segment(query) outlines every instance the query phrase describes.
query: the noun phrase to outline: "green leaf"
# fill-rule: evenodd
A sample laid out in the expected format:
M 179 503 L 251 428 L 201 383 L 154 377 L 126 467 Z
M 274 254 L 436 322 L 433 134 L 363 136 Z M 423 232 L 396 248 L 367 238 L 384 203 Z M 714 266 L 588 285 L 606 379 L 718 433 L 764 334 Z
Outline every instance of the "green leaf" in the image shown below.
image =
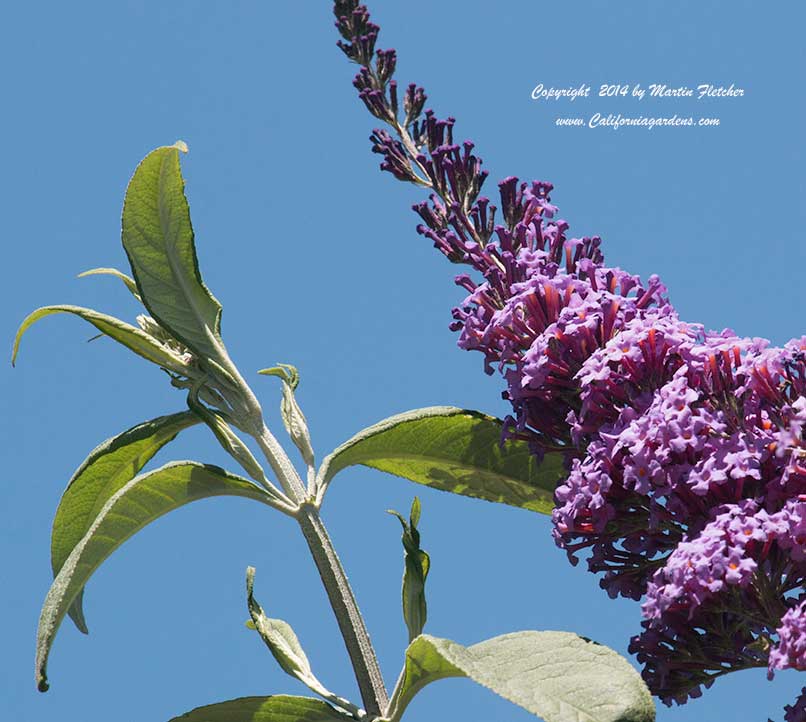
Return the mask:
M 24 319 L 15 337 L 12 355 L 12 365 L 15 364 L 22 336 L 32 324 L 46 316 L 58 313 L 71 313 L 89 322 L 104 334 L 117 341 L 137 354 L 162 367 L 184 375 L 188 372 L 187 365 L 175 354 L 142 330 L 116 318 L 87 308 L 69 305 L 54 305 L 40 308 L 34 311 Z
M 73 549 L 78 545 L 109 498 L 136 475 L 161 448 L 174 439 L 180 431 L 197 423 L 201 420 L 194 414 L 188 411 L 171 415 L 159 417 L 136 426 L 104 442 L 93 450 L 71 478 L 62 497 L 54 519 L 51 540 L 51 559 L 54 577 L 58 574 Z M 83 590 L 81 590 L 68 611 L 80 631 L 87 633 L 82 607 Z
M 285 383 L 291 386 L 291 390 L 295 391 L 299 385 L 300 377 L 298 369 L 294 365 L 280 363 L 276 366 L 259 370 L 257 373 L 261 375 L 275 376 L 279 378 Z
M 254 567 L 248 567 L 246 574 L 247 602 L 251 619 L 261 637 L 282 669 L 289 675 L 302 680 L 313 676 L 309 661 L 295 633 L 289 624 L 282 620 L 267 617 L 262 608 L 253 595 L 254 575 L 255 571 Z
M 400 719 L 407 706 L 418 692 L 429 683 L 446 678 L 467 676 L 461 667 L 450 661 L 450 656 L 445 650 L 450 646 L 455 647 L 453 657 L 467 656 L 466 650 L 463 646 L 449 640 L 432 637 L 428 635 L 421 635 L 411 642 L 406 651 L 403 670 L 390 700 L 385 717 L 395 721 Z
M 430 682 L 447 677 L 465 676 L 548 722 L 652 722 L 656 716 L 651 696 L 637 671 L 622 657 L 612 650 L 571 633 L 526 631 L 503 635 L 466 648 L 449 640 L 424 635 L 414 640 L 407 650 L 404 669 L 391 700 L 387 717 L 396 722 L 416 693 Z
M 184 181 L 180 171 L 179 153 L 188 149 L 180 140 L 176 145 L 155 149 L 139 164 L 127 188 L 122 216 L 122 239 L 140 295 L 150 314 L 177 339 L 203 358 L 221 360 L 225 354 L 220 337 L 221 306 L 204 284 L 200 274 L 188 204 L 184 192 Z
M 183 715 L 174 718 L 169 722 L 335 722 L 343 722 L 352 718 L 338 711 L 325 702 L 316 699 L 284 695 L 260 697 L 246 697 L 197 708 Z
M 410 511 L 409 527 L 416 532 L 421 516 L 421 503 L 418 497 L 415 496 L 412 503 Z M 419 534 L 417 534 L 417 542 L 419 545 Z
M 142 301 L 137 289 L 135 281 L 131 277 L 115 268 L 101 267 L 94 268 L 78 274 L 78 278 L 82 278 L 94 275 L 111 275 L 121 280 L 129 291 L 138 301 Z
M 421 513 L 421 505 L 419 499 L 415 497 L 411 506 L 410 518 L 408 522 L 396 511 L 390 510 L 389 513 L 397 517 L 403 528 L 402 541 L 405 553 L 404 558 L 404 572 L 402 588 L 402 599 L 403 615 L 409 634 L 409 642 L 421 634 L 427 619 L 427 605 L 425 593 L 425 583 L 430 567 L 430 556 L 420 548 L 420 535 L 417 527 Z
M 248 566 L 246 574 L 247 603 L 250 615 L 251 627 L 257 631 L 282 669 L 288 674 L 299 680 L 315 693 L 319 695 L 339 709 L 357 718 L 361 716 L 359 708 L 347 700 L 332 693 L 314 675 L 309 661 L 292 627 L 284 621 L 267 617 L 253 594 L 255 568 Z
M 298 370 L 294 366 L 287 364 L 280 364 L 274 367 L 260 370 L 259 374 L 279 377 L 282 381 L 281 417 L 286 430 L 300 453 L 312 476 L 315 472 L 315 457 L 311 442 L 307 421 L 295 397 L 295 391 L 299 384 L 300 378 Z
M 199 499 L 225 495 L 244 497 L 267 503 L 269 498 L 265 492 L 247 480 L 229 473 L 218 467 L 185 461 L 170 463 L 158 469 L 135 477 L 110 496 L 85 534 L 66 559 L 48 592 L 40 617 L 37 639 L 36 674 L 40 692 L 48 689 L 46 670 L 47 660 L 53 641 L 64 616 L 83 587 L 100 564 L 126 540 L 148 524 L 172 510 Z
M 264 471 L 260 464 L 255 458 L 251 451 L 232 429 L 226 419 L 215 410 L 207 407 L 198 399 L 199 387 L 191 389 L 187 399 L 188 405 L 193 412 L 206 423 L 224 450 L 237 461 L 248 474 L 264 488 L 270 488 Z
M 547 453 L 541 463 L 530 453 L 527 443 L 522 441 L 508 441 L 502 449 L 500 443 L 502 424 L 500 420 L 478 412 L 449 407 L 429 407 L 394 416 L 364 430 L 342 445 L 324 460 L 318 474 L 318 494 L 320 499 L 333 476 L 346 467 L 359 464 L 390 473 L 430 487 L 485 500 L 504 503 L 547 514 L 552 512 L 554 487 L 566 474 L 561 453 Z

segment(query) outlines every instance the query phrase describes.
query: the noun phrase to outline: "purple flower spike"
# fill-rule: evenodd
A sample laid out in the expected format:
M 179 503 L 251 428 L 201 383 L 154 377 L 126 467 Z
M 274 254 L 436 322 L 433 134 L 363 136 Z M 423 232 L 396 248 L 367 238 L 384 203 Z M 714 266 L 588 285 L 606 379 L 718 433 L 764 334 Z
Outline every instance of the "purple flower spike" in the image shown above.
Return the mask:
M 486 176 L 472 143 L 456 141 L 456 121 L 425 110 L 426 92 L 415 84 L 406 85 L 399 114 L 394 51 L 375 51 L 378 29 L 356 0 L 336 0 L 335 9 L 344 52 L 361 67 L 354 83 L 370 113 L 390 127 L 372 134 L 373 151 L 383 155 L 382 170 L 431 190 L 429 199 L 413 206 L 422 221 L 416 229 L 452 262 L 470 266 L 476 275 L 460 274 L 455 279 L 467 296 L 451 313 L 460 348 L 482 352 L 486 374 L 501 373 L 512 412 L 504 424 L 504 437 L 525 440 L 538 459 L 552 451 L 564 454 L 569 476 L 556 488 L 553 537 L 574 564 L 582 554 L 608 594 L 643 600 L 643 631 L 630 642 L 650 689 L 668 704 L 686 702 L 727 672 L 749 668 L 806 669 L 806 600 L 802 594 L 806 570 L 806 336 L 774 349 L 765 339 L 737 337 L 732 331 L 708 332 L 702 325 L 680 321 L 658 276 L 643 280 L 617 267 L 606 265 L 599 237 L 573 238 L 551 199 L 553 185 L 544 181 L 524 182 L 511 175 L 498 184 L 499 206 L 479 195 Z M 806 688 L 787 713 L 786 722 L 806 722 Z

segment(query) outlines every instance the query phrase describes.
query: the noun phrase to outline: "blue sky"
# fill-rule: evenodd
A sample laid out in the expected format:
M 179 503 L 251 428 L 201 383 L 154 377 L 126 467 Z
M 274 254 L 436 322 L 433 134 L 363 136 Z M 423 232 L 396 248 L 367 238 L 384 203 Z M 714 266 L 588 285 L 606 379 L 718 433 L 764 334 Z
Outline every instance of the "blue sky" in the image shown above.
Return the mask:
M 1 332 L 8 344 L 25 313 L 48 303 L 77 303 L 131 319 L 137 310 L 113 279 L 75 279 L 91 266 L 126 266 L 119 240 L 122 193 L 135 164 L 152 148 L 182 138 L 191 146 L 184 167 L 204 278 L 224 305 L 224 339 L 278 429 L 278 383 L 252 373 L 277 361 L 296 364 L 303 375 L 299 394 L 320 458 L 355 431 L 395 412 L 446 403 L 504 415 L 500 379 L 483 376 L 481 357 L 460 351 L 446 325 L 462 292 L 451 283 L 455 270 L 414 231 L 416 191 L 379 172 L 367 140 L 374 124 L 351 88 L 352 69 L 337 49 L 328 3 L 149 2 L 13 3 L 0 13 L 4 155 L 0 170 L 6 256 Z M 497 6 L 476 0 L 374 1 L 370 7 L 383 30 L 380 46 L 399 49 L 398 80 L 423 84 L 437 113 L 457 117 L 457 136 L 474 140 L 490 174 L 489 195 L 505 175 L 551 180 L 556 202 L 576 235 L 601 234 L 608 261 L 642 275 L 661 274 L 683 318 L 780 343 L 805 333 L 802 297 L 804 261 L 803 27 L 806 9 L 797 3 L 701 0 L 555 3 L 515 0 Z M 243 500 L 202 501 L 161 519 L 113 555 L 86 589 L 87 638 L 65 623 L 50 659 L 51 692 L 38 694 L 33 681 L 34 638 L 39 608 L 50 582 L 49 531 L 60 492 L 73 471 L 96 443 L 143 420 L 184 407 L 184 400 L 157 370 L 103 339 L 87 345 L 92 329 L 73 319 L 52 317 L 28 333 L 16 368 L 2 367 L 5 480 L 0 488 L 4 637 L 0 659 L 0 718 L 26 722 L 53 720 L 165 720 L 200 704 L 246 695 L 306 691 L 279 670 L 255 636 L 245 629 L 244 569 L 254 564 L 262 606 L 293 624 L 322 682 L 341 695 L 357 697 L 342 645 L 301 538 L 289 520 Z M 414 493 L 423 499 L 422 544 L 431 554 L 429 633 L 469 643 L 515 629 L 569 629 L 623 651 L 640 624 L 637 604 L 608 599 L 582 567 L 572 568 L 552 542 L 546 517 L 430 491 L 375 472 L 353 470 L 335 482 L 323 513 L 359 598 L 390 686 L 396 677 L 406 639 L 399 608 L 401 553 L 398 524 L 385 509 L 407 510 Z M 781 673 L 771 685 L 759 669 L 722 679 L 700 701 L 658 714 L 663 722 L 778 719 L 806 681 L 797 673 Z M 410 708 L 409 719 L 530 720 L 527 714 L 468 682 L 449 680 L 426 689 Z M 533 86 L 575 87 L 584 82 L 596 93 L 601 83 L 740 86 L 745 97 L 718 99 L 589 99 L 550 103 L 530 100 Z M 555 117 L 599 113 L 720 117 L 717 128 L 558 128 Z M 158 457 L 228 463 L 208 434 L 194 428 Z

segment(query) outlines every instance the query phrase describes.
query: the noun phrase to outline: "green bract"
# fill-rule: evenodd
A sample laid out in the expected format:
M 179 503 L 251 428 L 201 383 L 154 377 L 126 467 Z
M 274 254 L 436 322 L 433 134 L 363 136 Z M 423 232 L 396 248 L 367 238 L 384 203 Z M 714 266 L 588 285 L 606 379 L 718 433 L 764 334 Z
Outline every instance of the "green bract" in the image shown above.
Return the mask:
M 430 569 L 430 556 L 420 548 L 420 536 L 417 526 L 419 522 L 421 511 L 421 505 L 419 499 L 415 497 L 412 504 L 409 521 L 397 512 L 390 510 L 389 513 L 397 517 L 403 527 L 402 542 L 404 549 L 404 573 L 402 587 L 402 605 L 404 618 L 409 634 L 409 642 L 422 633 L 427 617 L 427 605 L 425 593 L 425 582 Z

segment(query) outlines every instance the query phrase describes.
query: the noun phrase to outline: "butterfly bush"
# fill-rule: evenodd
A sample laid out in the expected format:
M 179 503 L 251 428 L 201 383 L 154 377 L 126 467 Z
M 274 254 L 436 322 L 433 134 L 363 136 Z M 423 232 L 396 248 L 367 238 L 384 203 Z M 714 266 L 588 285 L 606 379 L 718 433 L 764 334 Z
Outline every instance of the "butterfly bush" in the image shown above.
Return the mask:
M 396 51 L 375 49 L 379 30 L 365 7 L 352 0 L 335 0 L 335 11 L 343 52 L 360 67 L 353 84 L 370 113 L 389 127 L 372 132 L 372 150 L 382 157 L 381 169 L 431 191 L 428 199 L 413 206 L 421 221 L 416 229 L 452 262 L 469 266 L 477 275 L 460 274 L 455 281 L 468 294 L 452 314 L 460 348 L 482 352 L 487 374 L 501 373 L 512 412 L 505 425 L 505 437 L 526 440 L 538 458 L 549 452 L 564 454 L 569 475 L 556 489 L 553 538 L 575 564 L 582 553 L 608 595 L 642 600 L 643 630 L 630 641 L 651 690 L 668 704 L 685 702 L 727 672 L 753 667 L 806 670 L 806 440 L 806 336 L 777 349 L 761 338 L 741 338 L 728 329 L 718 334 L 679 318 L 658 276 L 646 280 L 605 262 L 599 237 L 572 238 L 551 199 L 552 184 L 509 177 L 498 183 L 498 205 L 480 194 L 487 175 L 470 142 L 456 143 L 454 118 L 439 119 L 426 105 L 425 90 L 413 84 L 400 91 L 394 78 Z M 786 707 L 786 721 L 806 720 L 806 688 L 794 706 Z

